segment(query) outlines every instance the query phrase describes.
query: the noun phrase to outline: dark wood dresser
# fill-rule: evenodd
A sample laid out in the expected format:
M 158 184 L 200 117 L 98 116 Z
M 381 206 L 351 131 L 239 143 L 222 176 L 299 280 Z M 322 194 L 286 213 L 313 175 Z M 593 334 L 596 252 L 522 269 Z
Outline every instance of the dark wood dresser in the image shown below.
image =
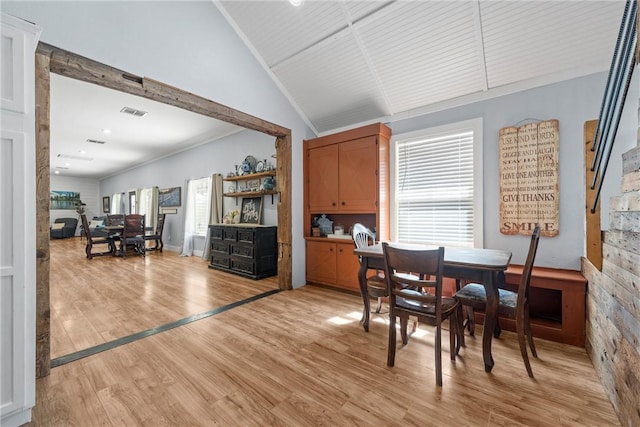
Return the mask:
M 216 224 L 209 227 L 211 251 L 209 267 L 256 279 L 277 275 L 277 226 L 229 224 Z

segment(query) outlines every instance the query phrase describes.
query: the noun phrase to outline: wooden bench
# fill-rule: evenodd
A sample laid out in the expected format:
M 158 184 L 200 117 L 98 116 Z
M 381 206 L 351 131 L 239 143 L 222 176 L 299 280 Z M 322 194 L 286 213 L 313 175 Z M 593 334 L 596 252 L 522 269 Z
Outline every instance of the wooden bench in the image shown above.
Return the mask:
M 534 267 L 531 280 L 530 301 L 530 310 L 531 324 L 534 337 L 563 343 L 581 347 L 585 347 L 585 325 L 586 289 L 587 281 L 579 271 L 571 270 L 540 267 Z M 522 271 L 522 265 L 510 265 L 505 274 L 506 289 L 517 290 Z M 499 319 L 501 328 L 506 330 L 515 331 L 515 320 L 501 317 Z M 481 324 L 484 319 L 483 313 L 476 313 L 476 323 Z

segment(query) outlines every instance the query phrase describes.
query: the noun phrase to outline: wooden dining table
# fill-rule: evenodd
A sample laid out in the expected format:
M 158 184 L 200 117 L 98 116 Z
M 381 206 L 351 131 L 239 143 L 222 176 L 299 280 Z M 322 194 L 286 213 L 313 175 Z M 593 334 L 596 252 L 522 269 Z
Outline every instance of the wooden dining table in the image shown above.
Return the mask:
M 492 339 L 498 316 L 498 274 L 505 271 L 508 266 L 512 255 L 510 251 L 478 248 L 463 248 L 445 247 L 443 268 L 445 277 L 482 284 L 485 288 L 487 299 L 483 330 L 483 357 L 486 372 L 491 372 L 494 364 L 491 352 Z M 366 274 L 368 269 L 377 269 L 384 270 L 384 261 L 382 247 L 380 243 L 366 247 L 354 249 L 354 254 L 360 257 L 360 268 L 358 274 L 359 285 L 364 304 L 362 322 L 364 328 L 368 333 L 370 317 L 370 302 L 367 290 L 367 283 Z M 389 243 L 395 247 L 410 249 L 421 249 L 434 248 L 433 246 L 399 243 Z

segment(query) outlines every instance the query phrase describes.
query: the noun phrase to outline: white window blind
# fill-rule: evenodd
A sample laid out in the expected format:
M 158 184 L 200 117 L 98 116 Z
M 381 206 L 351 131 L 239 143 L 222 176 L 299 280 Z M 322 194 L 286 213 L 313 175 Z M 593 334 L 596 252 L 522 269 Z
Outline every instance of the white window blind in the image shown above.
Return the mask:
M 210 184 L 211 178 L 205 178 L 194 180 L 193 187 L 195 204 L 194 208 L 195 222 L 195 235 L 206 235 L 209 221 L 208 219 L 209 209 L 209 198 Z
M 474 150 L 474 127 L 456 127 L 449 131 L 434 133 L 425 130 L 422 135 L 396 140 L 395 165 L 395 241 L 444 246 L 471 247 L 478 243 L 474 238 L 477 234 L 476 227 L 482 227 L 477 222 L 474 195 L 478 193 L 474 190 Z M 482 186 L 481 181 L 475 184 Z

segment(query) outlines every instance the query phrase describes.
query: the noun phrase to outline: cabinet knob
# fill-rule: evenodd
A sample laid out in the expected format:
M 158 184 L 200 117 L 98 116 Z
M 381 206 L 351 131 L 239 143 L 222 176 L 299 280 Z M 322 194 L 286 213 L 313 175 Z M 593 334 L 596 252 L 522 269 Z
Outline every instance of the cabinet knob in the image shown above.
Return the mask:
M 332 206 L 336 206 L 336 203 L 334 202 L 332 202 Z
M 346 204 L 343 200 L 341 203 L 342 206 L 346 205 Z
M 333 247 L 331 247 L 330 250 L 330 252 L 333 252 Z

